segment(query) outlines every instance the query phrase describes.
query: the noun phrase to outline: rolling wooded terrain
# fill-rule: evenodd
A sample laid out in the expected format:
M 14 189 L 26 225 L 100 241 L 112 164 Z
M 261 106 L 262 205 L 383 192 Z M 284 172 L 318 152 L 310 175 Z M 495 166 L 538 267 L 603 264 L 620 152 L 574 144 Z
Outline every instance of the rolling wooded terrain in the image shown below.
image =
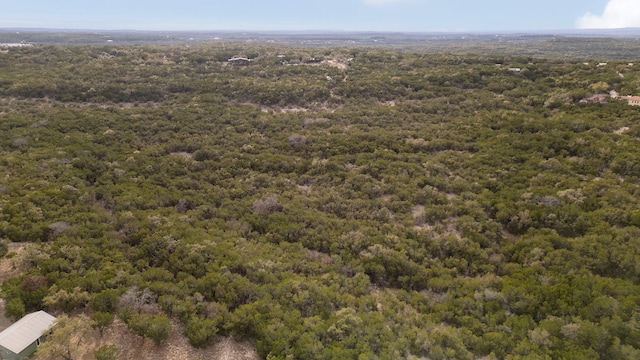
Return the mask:
M 593 94 L 640 95 L 640 64 L 610 54 L 605 39 L 596 40 L 603 56 L 521 56 L 504 50 L 466 53 L 369 47 L 301 47 L 254 44 L 44 46 L 5 49 L 0 54 L 0 248 L 15 270 L 1 285 L 7 315 L 16 318 L 40 308 L 57 315 L 82 316 L 101 332 L 117 317 L 136 333 L 162 345 L 176 320 L 193 347 L 209 347 L 223 336 L 252 340 L 264 359 L 640 359 L 640 108 L 609 97 L 605 103 L 579 103 Z M 21 253 L 7 251 L 11 242 L 25 243 Z M 556 40 L 574 48 L 588 40 Z M 252 59 L 237 65 L 227 61 L 235 56 Z M 109 358 L 116 349 L 103 349 L 96 357 Z M 540 45 L 540 49 L 563 47 L 552 41 Z M 57 351 L 45 343 L 40 351 Z

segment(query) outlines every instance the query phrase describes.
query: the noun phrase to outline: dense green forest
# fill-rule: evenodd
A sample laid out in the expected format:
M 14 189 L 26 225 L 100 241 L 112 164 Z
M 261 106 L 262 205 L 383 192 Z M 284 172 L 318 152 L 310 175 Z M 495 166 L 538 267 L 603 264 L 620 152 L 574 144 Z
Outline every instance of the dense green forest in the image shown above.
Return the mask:
M 58 315 L 89 316 L 94 327 L 103 329 L 117 316 L 137 333 L 162 344 L 173 319 L 179 321 L 193 346 L 208 347 L 223 335 L 252 340 L 264 359 L 640 359 L 640 109 L 615 98 L 604 104 L 579 104 L 585 96 L 616 90 L 622 95 L 640 95 L 640 65 L 631 61 L 535 56 L 432 53 L 361 47 L 312 48 L 240 44 L 192 46 L 38 46 L 0 51 L 0 253 L 21 272 L 5 280 L 1 288 L 7 315 L 16 318 L 40 308 Z M 22 253 L 7 252 L 10 242 L 29 243 Z M 252 59 L 244 64 L 230 64 L 227 60 L 235 55 Z

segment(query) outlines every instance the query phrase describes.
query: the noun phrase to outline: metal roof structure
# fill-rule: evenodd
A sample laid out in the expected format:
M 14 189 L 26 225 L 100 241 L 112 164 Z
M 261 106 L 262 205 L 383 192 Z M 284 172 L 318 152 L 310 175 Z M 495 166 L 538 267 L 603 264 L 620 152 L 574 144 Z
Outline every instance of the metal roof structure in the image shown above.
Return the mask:
M 56 319 L 55 317 L 43 311 L 39 311 L 25 315 L 25 316 L 0 333 L 0 346 L 1 346 L 17 354 L 18 354 L 34 342 L 55 323 Z
M 229 59 L 228 58 L 228 62 L 251 62 L 252 60 L 248 58 L 244 57 L 233 57 Z

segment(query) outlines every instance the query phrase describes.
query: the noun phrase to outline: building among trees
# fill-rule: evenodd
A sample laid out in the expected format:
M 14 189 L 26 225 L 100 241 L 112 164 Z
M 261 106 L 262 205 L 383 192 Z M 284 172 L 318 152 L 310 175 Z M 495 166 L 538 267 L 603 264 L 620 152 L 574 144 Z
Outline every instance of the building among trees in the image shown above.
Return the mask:
M 229 59 L 228 58 L 228 62 L 234 64 L 246 65 L 250 63 L 252 60 L 248 58 L 244 57 L 233 57 Z
M 43 311 L 40 311 L 28 314 L 16 322 L 0 333 L 0 359 L 5 360 L 14 360 L 25 359 L 34 353 L 49 331 L 56 321 L 55 317 Z
M 640 106 L 640 96 L 627 96 L 623 98 L 626 99 L 629 105 L 634 106 Z

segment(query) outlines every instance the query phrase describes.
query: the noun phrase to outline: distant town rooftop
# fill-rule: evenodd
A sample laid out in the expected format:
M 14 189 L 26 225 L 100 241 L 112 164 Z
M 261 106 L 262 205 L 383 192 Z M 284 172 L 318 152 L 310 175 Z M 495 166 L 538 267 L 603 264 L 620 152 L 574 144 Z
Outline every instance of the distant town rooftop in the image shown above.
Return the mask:
M 0 48 L 14 48 L 25 47 L 29 47 L 33 46 L 33 44 L 25 43 L 0 43 Z

